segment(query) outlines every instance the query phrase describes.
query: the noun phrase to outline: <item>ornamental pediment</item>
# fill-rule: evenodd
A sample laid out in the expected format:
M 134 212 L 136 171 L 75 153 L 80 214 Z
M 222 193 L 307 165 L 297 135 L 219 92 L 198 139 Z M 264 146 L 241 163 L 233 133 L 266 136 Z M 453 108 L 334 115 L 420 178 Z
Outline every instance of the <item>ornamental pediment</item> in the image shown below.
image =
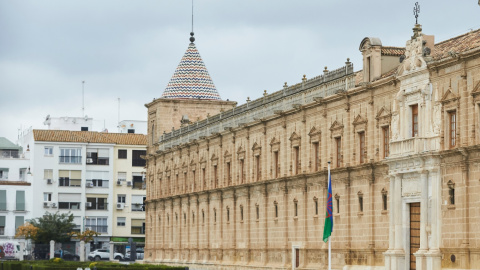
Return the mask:
M 280 141 L 274 137 L 270 142 L 270 144 L 271 146 L 280 144 Z
M 377 113 L 375 118 L 378 120 L 384 118 L 391 117 L 391 113 L 389 109 L 387 109 L 384 105 Z
M 367 120 L 359 114 L 355 117 L 355 118 L 352 124 L 355 126 L 358 125 L 367 123 Z
M 314 125 L 310 130 L 308 134 L 309 136 L 313 136 L 321 134 L 321 130 L 316 128 Z
M 260 145 L 255 142 L 252 148 L 253 152 L 253 155 L 256 156 L 260 155 L 261 147 Z
M 452 89 L 448 89 L 442 97 L 442 99 L 440 100 L 443 104 L 448 103 L 452 101 L 458 100 L 461 97 L 455 93 L 450 90 Z
M 332 132 L 336 130 L 343 129 L 344 127 L 344 125 L 340 123 L 336 120 L 332 123 L 332 124 L 330 128 L 330 129 Z
M 478 96 L 479 94 L 480 96 L 480 80 L 475 86 L 471 94 L 474 97 Z
M 299 140 L 302 138 L 295 132 L 293 132 L 289 139 L 290 141 L 294 141 Z

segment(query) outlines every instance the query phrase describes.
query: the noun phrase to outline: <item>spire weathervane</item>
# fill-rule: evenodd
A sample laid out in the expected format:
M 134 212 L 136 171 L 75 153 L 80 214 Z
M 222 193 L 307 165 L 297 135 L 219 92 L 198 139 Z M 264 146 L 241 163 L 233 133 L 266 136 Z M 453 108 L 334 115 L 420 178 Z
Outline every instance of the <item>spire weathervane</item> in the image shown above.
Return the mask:
M 194 12 L 193 5 L 193 0 L 192 1 L 192 29 L 190 35 L 191 35 L 190 40 L 190 42 L 194 43 L 193 42 L 195 41 L 194 34 L 194 15 L 193 10 Z
M 419 6 L 418 2 L 416 2 L 414 7 L 413 12 L 414 15 L 416 20 L 416 24 L 418 24 L 418 18 L 420 11 L 420 4 Z

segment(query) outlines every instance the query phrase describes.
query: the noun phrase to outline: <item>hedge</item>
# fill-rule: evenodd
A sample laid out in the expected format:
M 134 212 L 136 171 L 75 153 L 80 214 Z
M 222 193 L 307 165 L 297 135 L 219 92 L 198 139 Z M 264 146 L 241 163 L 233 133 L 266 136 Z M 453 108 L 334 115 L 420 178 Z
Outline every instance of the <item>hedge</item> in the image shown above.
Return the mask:
M 108 262 L 76 262 L 64 261 L 57 258 L 57 260 L 53 259 L 48 261 L 25 261 L 21 262 L 17 261 L 0 261 L 0 270 L 69 270 L 77 270 L 78 267 L 84 269 L 88 267 L 92 270 L 96 269 L 99 270 L 161 270 L 165 269 L 172 270 L 188 270 L 188 267 L 175 267 L 163 265 L 139 264 L 123 264 Z

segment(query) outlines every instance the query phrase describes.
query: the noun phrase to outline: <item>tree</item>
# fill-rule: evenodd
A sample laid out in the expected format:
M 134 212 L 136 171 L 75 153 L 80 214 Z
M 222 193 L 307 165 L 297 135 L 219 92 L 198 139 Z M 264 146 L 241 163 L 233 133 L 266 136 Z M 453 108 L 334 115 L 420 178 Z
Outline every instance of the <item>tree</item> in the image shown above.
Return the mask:
M 28 222 L 25 223 L 17 228 L 16 231 L 15 238 L 20 238 L 22 237 L 26 239 L 35 239 L 38 233 L 38 228 Z
M 83 232 L 71 232 L 70 235 L 73 238 L 82 241 L 82 239 L 85 243 L 93 241 L 94 236 L 98 236 L 99 235 L 98 232 L 88 229 Z
M 31 238 L 37 243 L 43 243 L 45 244 L 50 242 L 50 240 L 54 240 L 56 242 L 64 242 L 69 241 L 71 232 L 72 232 L 76 225 L 73 221 L 73 214 L 69 213 L 64 213 L 60 214 L 57 212 L 53 214 L 48 212 L 46 212 L 44 216 L 31 220 L 30 223 L 38 229 L 38 231 L 35 238 Z

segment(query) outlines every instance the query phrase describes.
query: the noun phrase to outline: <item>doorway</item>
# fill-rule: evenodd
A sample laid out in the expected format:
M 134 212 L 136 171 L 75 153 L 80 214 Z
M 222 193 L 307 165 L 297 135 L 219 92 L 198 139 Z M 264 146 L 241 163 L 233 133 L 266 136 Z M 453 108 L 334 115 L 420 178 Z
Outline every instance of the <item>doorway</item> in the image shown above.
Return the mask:
M 416 270 L 416 258 L 414 254 L 415 253 L 417 252 L 420 247 L 420 203 L 418 202 L 416 203 L 410 203 L 410 266 L 409 270 Z

